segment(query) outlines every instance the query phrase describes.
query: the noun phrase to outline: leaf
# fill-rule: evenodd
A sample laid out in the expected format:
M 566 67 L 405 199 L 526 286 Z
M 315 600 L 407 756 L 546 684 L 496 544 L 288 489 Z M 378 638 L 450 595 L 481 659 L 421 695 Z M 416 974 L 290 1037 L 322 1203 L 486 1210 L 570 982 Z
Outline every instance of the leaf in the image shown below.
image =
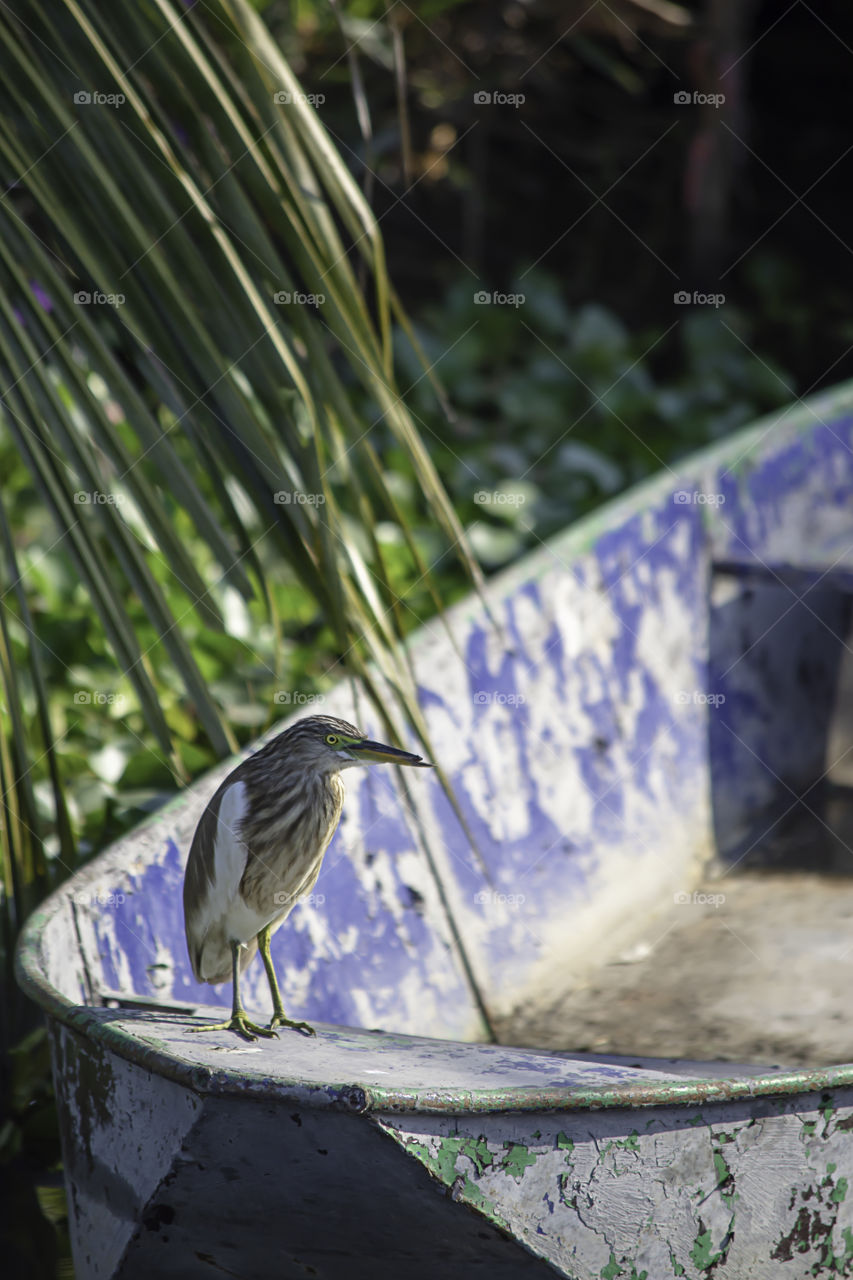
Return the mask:
M 14 592 L 14 610 L 0 605 L 0 784 L 11 797 L 0 818 L 4 872 L 3 945 L 8 961 L 20 911 L 74 858 L 74 838 L 93 842 L 114 831 L 124 788 L 169 789 L 275 715 L 274 692 L 318 679 L 331 658 L 347 654 L 347 670 L 394 704 L 381 709 L 397 733 L 426 734 L 402 641 L 413 620 L 397 598 L 401 574 L 417 579 L 418 599 L 439 610 L 443 600 L 430 565 L 441 559 L 479 588 L 481 575 L 453 506 L 394 378 L 393 324 L 410 334 L 409 354 L 425 384 L 437 386 L 388 277 L 380 226 L 262 18 L 245 0 L 106 6 L 75 0 L 53 8 L 30 1 L 1 11 L 0 172 L 7 195 L 0 206 L 0 450 L 15 460 L 0 543 Z M 389 482 L 373 435 L 383 435 L 404 462 L 417 513 Z M 53 814 L 39 830 L 32 781 L 51 781 Z M 398 557 L 373 532 L 382 524 L 399 530 Z M 94 691 L 124 689 L 125 702 L 101 706 Z M 46 867 L 45 841 L 61 854 Z

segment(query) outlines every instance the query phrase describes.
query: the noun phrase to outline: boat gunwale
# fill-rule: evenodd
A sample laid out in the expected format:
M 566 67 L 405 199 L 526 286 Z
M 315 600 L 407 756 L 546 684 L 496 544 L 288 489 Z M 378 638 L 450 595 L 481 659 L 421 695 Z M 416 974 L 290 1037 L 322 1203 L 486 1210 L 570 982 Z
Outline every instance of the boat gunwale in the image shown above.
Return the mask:
M 818 1068 L 768 1069 L 765 1075 L 702 1077 L 663 1081 L 641 1078 L 620 1086 L 579 1085 L 477 1089 L 442 1087 L 398 1088 L 349 1082 L 319 1084 L 284 1075 L 251 1076 L 242 1070 L 215 1069 L 191 1064 L 140 1039 L 126 1029 L 100 1019 L 98 1007 L 73 1005 L 42 984 L 52 996 L 46 1012 L 69 1029 L 124 1059 L 203 1096 L 251 1098 L 363 1114 L 404 1113 L 458 1116 L 508 1113 L 574 1112 L 689 1107 L 763 1098 L 787 1098 L 853 1086 L 853 1062 Z M 424 1039 L 376 1031 L 373 1043 L 380 1052 L 383 1040 Z M 472 1054 L 496 1046 L 465 1043 Z M 570 1064 L 573 1058 L 561 1050 L 562 1060 Z M 595 1057 L 586 1055 L 583 1062 L 593 1066 Z M 123 1011 L 129 1020 L 133 1019 L 132 1011 Z

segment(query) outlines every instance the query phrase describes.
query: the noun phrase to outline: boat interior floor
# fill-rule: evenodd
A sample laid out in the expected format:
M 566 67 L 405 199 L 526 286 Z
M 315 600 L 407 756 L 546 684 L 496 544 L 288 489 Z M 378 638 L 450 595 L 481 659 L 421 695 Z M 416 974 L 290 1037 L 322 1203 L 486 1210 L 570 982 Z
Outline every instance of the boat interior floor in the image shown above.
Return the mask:
M 755 844 L 735 862 L 714 865 L 696 888 L 674 896 L 641 923 L 634 943 L 591 973 L 567 974 L 562 994 L 550 993 L 548 1001 L 519 1010 L 497 1027 L 502 1043 L 595 1053 L 763 1063 L 788 1067 L 811 1067 L 853 1061 L 853 807 L 845 789 L 830 787 L 773 824 L 771 836 Z

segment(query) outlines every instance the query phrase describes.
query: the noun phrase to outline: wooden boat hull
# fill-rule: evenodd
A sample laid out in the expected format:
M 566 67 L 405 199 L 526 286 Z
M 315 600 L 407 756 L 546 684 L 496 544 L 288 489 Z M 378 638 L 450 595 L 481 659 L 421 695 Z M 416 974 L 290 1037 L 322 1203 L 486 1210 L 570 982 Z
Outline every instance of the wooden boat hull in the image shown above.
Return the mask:
M 432 740 L 460 800 L 461 821 L 434 778 L 417 787 L 387 771 L 347 777 L 345 815 L 316 888 L 323 899 L 299 908 L 275 938 L 274 957 L 289 1010 L 321 1024 L 316 1041 L 294 1036 L 256 1046 L 191 1032 L 212 990 L 194 984 L 185 951 L 179 898 L 183 864 L 198 815 L 232 761 L 89 865 L 32 917 L 18 957 L 22 985 L 48 1012 L 72 1205 L 72 1231 L 78 1276 L 305 1276 L 498 1275 L 749 1277 L 833 1275 L 853 1267 L 853 1064 L 803 1071 L 598 1057 L 487 1045 L 488 1024 L 557 989 L 567 970 L 609 956 L 627 922 L 692 889 L 711 854 L 736 859 L 787 796 L 821 777 L 853 579 L 853 389 L 843 388 L 740 434 L 610 504 L 489 585 L 490 618 L 473 598 L 451 612 L 452 641 L 432 622 L 410 647 Z M 321 709 L 366 720 L 342 686 Z M 266 1008 L 261 966 L 247 973 L 247 1005 Z

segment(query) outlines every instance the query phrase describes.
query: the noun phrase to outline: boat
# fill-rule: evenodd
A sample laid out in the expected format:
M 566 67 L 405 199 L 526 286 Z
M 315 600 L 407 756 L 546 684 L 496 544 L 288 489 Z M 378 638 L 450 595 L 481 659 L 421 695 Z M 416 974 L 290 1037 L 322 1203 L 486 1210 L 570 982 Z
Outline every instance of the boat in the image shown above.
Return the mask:
M 231 993 L 195 984 L 186 951 L 181 907 L 182 870 L 205 803 L 235 762 L 228 760 L 86 866 L 38 909 L 22 931 L 18 980 L 48 1017 L 77 1278 L 308 1277 L 535 1277 L 754 1280 L 849 1274 L 853 1259 L 853 1060 L 820 1049 L 811 1062 L 731 1059 L 718 1045 L 751 997 L 759 1025 L 770 989 L 794 1017 L 813 1017 L 795 985 L 804 971 L 813 977 L 816 1028 L 833 972 L 848 989 L 843 918 L 853 918 L 847 844 L 832 815 L 847 795 L 843 777 L 818 804 L 840 703 L 853 577 L 853 383 L 795 404 L 655 475 L 541 546 L 413 637 L 408 648 L 430 737 L 457 800 L 454 808 L 436 776 L 388 770 L 348 771 L 345 810 L 313 894 L 274 936 L 273 955 L 289 1014 L 313 1022 L 318 1033 L 250 1044 L 228 1034 L 192 1034 Z M 766 891 L 795 894 L 790 927 L 778 925 L 784 967 L 768 969 L 759 992 L 744 978 L 694 1053 L 673 1053 L 673 1037 L 597 1045 L 567 1021 L 545 1042 L 512 1047 L 512 1028 L 526 1009 L 556 1007 L 567 982 L 620 972 L 641 974 L 631 1001 L 642 1006 L 649 924 L 694 911 L 739 943 L 714 886 L 769 874 L 753 857 L 768 829 L 782 830 L 792 807 L 811 825 L 801 865 L 771 868 Z M 840 914 L 831 956 L 818 927 L 796 948 L 801 876 L 827 891 Z M 368 700 L 342 683 L 318 709 L 379 732 Z M 252 964 L 241 987 L 246 1007 L 262 1019 L 269 1003 L 261 964 Z M 676 985 L 701 926 L 697 915 L 669 968 Z M 704 995 L 716 998 L 710 969 Z

